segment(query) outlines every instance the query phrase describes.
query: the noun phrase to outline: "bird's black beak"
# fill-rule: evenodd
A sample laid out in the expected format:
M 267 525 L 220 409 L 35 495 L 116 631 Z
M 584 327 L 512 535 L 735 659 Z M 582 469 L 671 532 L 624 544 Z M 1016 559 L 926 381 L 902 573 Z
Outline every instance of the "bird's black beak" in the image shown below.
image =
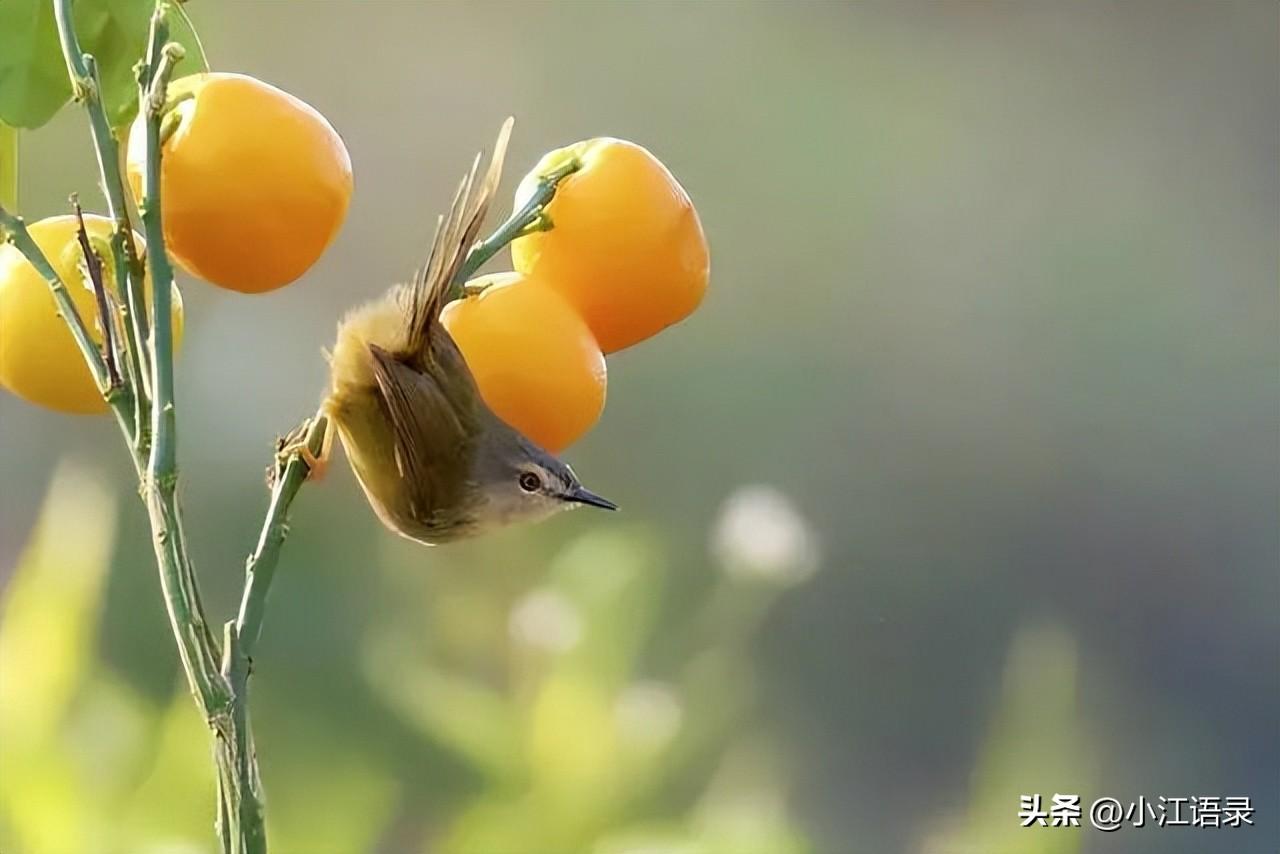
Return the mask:
M 588 490 L 581 486 L 577 486 L 572 490 L 560 496 L 565 500 L 612 511 L 618 509 L 616 504 Z

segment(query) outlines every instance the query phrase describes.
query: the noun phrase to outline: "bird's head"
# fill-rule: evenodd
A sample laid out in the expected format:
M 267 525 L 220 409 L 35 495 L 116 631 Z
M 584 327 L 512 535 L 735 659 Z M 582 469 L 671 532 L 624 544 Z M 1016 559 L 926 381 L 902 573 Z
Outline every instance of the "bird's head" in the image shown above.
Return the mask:
M 585 488 L 569 465 L 495 418 L 489 427 L 482 432 L 477 449 L 472 486 L 476 493 L 474 514 L 480 528 L 540 520 L 564 510 L 587 506 L 616 511 L 615 504 Z

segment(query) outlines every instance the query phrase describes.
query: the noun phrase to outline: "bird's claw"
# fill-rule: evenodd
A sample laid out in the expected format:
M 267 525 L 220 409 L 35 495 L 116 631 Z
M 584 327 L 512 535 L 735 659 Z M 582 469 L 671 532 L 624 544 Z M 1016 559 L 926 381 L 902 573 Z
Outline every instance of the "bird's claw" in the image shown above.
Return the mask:
M 307 439 L 312 425 L 312 419 L 308 418 L 287 434 L 277 439 L 274 462 L 267 470 L 267 486 L 272 489 L 282 476 L 286 467 L 293 458 L 299 458 L 308 466 L 307 480 L 321 481 L 327 473 L 328 461 L 324 454 L 318 456 L 310 450 Z

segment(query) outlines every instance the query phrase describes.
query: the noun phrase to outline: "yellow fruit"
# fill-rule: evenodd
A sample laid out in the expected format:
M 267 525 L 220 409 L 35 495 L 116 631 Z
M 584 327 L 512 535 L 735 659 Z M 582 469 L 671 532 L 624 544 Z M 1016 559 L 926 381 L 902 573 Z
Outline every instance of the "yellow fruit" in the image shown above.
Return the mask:
M 262 81 L 241 74 L 209 73 L 180 78 L 169 86 L 169 97 L 181 121 L 162 146 L 161 191 L 165 240 L 170 254 L 184 270 L 218 286 L 245 293 L 260 293 L 288 285 L 309 269 L 333 241 L 345 217 L 353 187 L 351 163 L 344 143 L 326 119 L 307 103 Z M 136 197 L 142 196 L 144 122 L 140 115 L 130 132 L 127 171 Z
M 555 228 L 516 239 L 511 248 L 513 267 L 558 290 L 583 317 L 605 354 L 615 352 L 651 336 L 688 316 L 704 298 L 709 272 L 708 247 L 696 212 L 683 188 L 660 161 L 638 144 L 610 138 L 591 139 L 548 153 L 523 180 L 516 191 L 515 208 L 520 208 L 535 190 L 539 177 L 577 156 L 583 167 L 561 181 L 547 211 Z
M 59 314 L 48 283 L 13 245 L 0 245 L 0 385 L 31 402 L 65 413 L 90 414 L 107 411 L 106 405 L 63 318 Z M 31 235 L 65 284 L 78 311 L 94 341 L 100 345 L 103 338 L 97 303 L 90 282 L 78 271 L 84 257 L 77 239 L 76 217 L 68 215 L 43 220 L 28 227 Z M 95 245 L 109 242 L 112 226 L 107 218 L 85 214 L 86 231 Z M 173 341 L 176 350 L 183 336 L 183 305 L 176 285 L 172 290 Z M 115 291 L 111 258 L 101 259 L 107 292 Z M 134 235 L 140 253 L 144 248 L 140 235 Z M 145 292 L 149 298 L 151 282 L 145 281 Z
M 558 453 L 593 427 L 603 410 L 606 393 L 606 368 L 604 358 L 590 331 L 569 305 L 551 289 L 518 272 L 491 275 L 473 283 L 490 283 L 482 293 L 456 300 L 445 307 L 440 319 L 459 347 L 487 405 L 500 418 L 551 453 Z

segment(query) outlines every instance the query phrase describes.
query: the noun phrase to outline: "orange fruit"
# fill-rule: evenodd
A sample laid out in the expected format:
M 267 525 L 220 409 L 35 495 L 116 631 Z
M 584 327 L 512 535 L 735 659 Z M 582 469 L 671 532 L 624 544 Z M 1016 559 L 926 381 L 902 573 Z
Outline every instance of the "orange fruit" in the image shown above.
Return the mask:
M 440 318 L 458 346 L 488 407 L 500 418 L 551 453 L 558 453 L 588 431 L 597 421 L 603 409 L 606 393 L 606 368 L 604 358 L 589 329 L 573 309 L 554 290 L 521 273 L 503 273 L 480 278 L 471 284 L 489 284 L 482 293 L 464 297 L 445 306 Z
M 161 188 L 164 233 L 169 253 L 185 271 L 221 287 L 245 293 L 261 293 L 287 285 L 309 269 L 332 241 L 345 217 L 353 187 L 351 161 L 342 139 L 322 115 L 303 101 L 262 81 L 240 74 L 206 73 L 173 80 L 168 93 L 179 122 L 162 147 Z M 127 160 L 128 175 L 136 198 L 142 199 L 144 120 L 140 115 L 130 131 Z
M 559 291 L 584 318 L 605 354 L 636 344 L 686 317 L 701 303 L 710 273 L 708 248 L 697 213 L 681 185 L 658 159 L 638 144 L 610 138 L 597 138 L 552 151 L 523 179 L 516 192 L 515 206 L 518 210 L 535 190 L 540 177 L 577 156 L 583 167 L 561 181 L 547 211 L 555 228 L 521 237 L 510 246 L 514 267 Z
M 89 414 L 105 412 L 108 408 L 64 320 L 59 314 L 48 283 L 12 244 L 0 245 L 0 385 L 31 402 L 64 413 Z M 76 217 L 68 215 L 45 219 L 29 226 L 30 234 L 63 281 L 93 340 L 101 346 L 103 337 L 98 308 L 91 282 L 78 271 L 84 259 L 77 237 Z M 85 227 L 92 243 L 104 246 L 110 241 L 112 222 L 104 217 L 85 214 Z M 180 292 L 173 286 L 171 315 L 175 350 L 182 340 L 183 310 Z M 103 260 L 104 283 L 108 293 L 116 293 L 113 267 L 109 254 Z M 144 248 L 141 237 L 134 234 L 140 253 Z M 152 282 L 145 280 L 144 291 L 149 297 Z

